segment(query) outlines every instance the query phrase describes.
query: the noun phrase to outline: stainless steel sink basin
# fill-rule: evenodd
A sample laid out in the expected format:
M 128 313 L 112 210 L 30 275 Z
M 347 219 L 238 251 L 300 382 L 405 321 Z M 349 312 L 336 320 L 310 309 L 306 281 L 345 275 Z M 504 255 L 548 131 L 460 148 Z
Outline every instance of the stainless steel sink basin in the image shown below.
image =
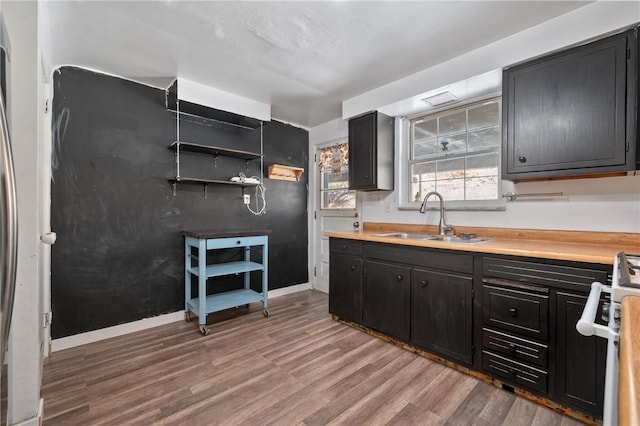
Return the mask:
M 493 239 L 473 236 L 471 237 L 463 237 L 459 236 L 430 234 L 394 232 L 396 233 L 381 233 L 373 234 L 374 236 L 405 239 L 424 240 L 458 243 L 473 244 L 478 244 L 490 241 Z
M 445 236 L 439 235 L 434 235 L 427 240 L 438 241 L 449 242 L 471 244 L 477 244 L 487 242 L 493 239 L 480 237 L 462 238 L 458 236 L 451 236 L 447 235 Z
M 381 233 L 373 234 L 374 236 L 385 237 L 395 238 L 408 239 L 429 239 L 435 235 L 430 234 L 414 233 L 407 233 L 397 232 L 395 233 Z

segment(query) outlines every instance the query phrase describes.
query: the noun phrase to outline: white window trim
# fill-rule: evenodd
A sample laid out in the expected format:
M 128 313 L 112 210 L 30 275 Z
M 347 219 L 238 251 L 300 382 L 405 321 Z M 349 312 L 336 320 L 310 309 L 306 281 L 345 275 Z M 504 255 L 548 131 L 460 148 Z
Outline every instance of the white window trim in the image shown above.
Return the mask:
M 411 136 L 411 120 L 427 115 L 440 113 L 447 110 L 460 108 L 466 105 L 502 96 L 500 92 L 487 95 L 471 99 L 460 104 L 452 105 L 419 113 L 406 117 L 397 117 L 396 122 L 396 180 L 398 182 L 399 200 L 398 210 L 419 210 L 423 201 L 409 201 L 411 184 L 410 170 Z M 501 196 L 506 182 L 498 178 L 498 200 L 461 200 L 451 201 L 445 200 L 445 210 L 468 211 L 506 211 L 506 199 Z M 432 197 L 427 204 L 427 210 L 435 210 L 440 208 L 436 198 Z M 498 162 L 498 177 L 502 177 L 501 166 L 502 149 L 500 149 L 500 158 Z

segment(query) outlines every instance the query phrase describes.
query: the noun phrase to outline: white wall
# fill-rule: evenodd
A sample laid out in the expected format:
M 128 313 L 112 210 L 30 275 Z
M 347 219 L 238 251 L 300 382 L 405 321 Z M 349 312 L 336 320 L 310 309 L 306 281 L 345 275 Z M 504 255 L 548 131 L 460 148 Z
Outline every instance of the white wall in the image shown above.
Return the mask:
M 343 117 L 350 117 L 366 111 L 379 109 L 403 99 L 541 54 L 640 21 L 640 9 L 637 2 L 597 2 L 451 60 L 345 101 L 343 105 Z M 559 229 L 640 233 L 640 175 L 606 178 L 520 183 L 515 185 L 515 193 L 542 192 L 563 192 L 565 196 L 531 200 L 520 200 L 507 203 L 506 211 L 447 211 L 447 221 L 453 225 L 543 229 Z M 438 220 L 435 211 L 422 215 L 415 211 L 398 211 L 398 190 L 392 192 L 362 193 L 362 222 L 420 223 L 437 224 Z M 347 136 L 346 121 L 335 120 L 310 129 L 310 141 L 312 145 Z M 511 189 L 510 182 L 504 192 Z
M 16 291 L 9 352 L 9 375 L 8 416 L 10 424 L 27 421 L 23 424 L 37 424 L 36 417 L 39 410 L 41 374 L 42 369 L 41 346 L 42 329 L 41 325 L 40 286 L 38 280 L 39 257 L 38 252 L 38 213 L 39 209 L 38 194 L 39 173 L 37 157 L 40 126 L 38 124 L 39 115 L 38 42 L 37 38 L 38 6 L 37 2 L 3 2 L 2 7 L 11 44 L 11 81 L 8 106 L 11 114 L 9 123 L 16 175 L 18 207 L 18 261 Z

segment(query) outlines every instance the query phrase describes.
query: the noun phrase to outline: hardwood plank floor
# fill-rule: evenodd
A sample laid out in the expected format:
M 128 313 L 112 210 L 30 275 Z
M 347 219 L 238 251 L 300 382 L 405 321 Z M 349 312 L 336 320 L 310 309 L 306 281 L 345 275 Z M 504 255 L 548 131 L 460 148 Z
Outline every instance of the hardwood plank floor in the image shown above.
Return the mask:
M 306 291 L 270 300 L 270 318 L 263 318 L 259 305 L 254 305 L 246 315 L 210 325 L 210 335 L 200 336 L 196 322 L 179 322 L 55 353 L 45 361 L 42 391 L 46 426 L 65 425 L 333 425 L 578 425 L 576 421 L 485 383 L 330 319 L 327 294 Z

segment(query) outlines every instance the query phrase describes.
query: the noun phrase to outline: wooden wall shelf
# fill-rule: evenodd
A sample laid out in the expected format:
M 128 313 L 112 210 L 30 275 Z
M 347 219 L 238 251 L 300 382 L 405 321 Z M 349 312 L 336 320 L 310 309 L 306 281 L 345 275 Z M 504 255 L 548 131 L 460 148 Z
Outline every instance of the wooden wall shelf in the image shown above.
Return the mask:
M 304 168 L 282 165 L 277 164 L 273 164 L 269 166 L 268 173 L 268 177 L 271 179 L 283 180 L 292 181 L 299 181 L 301 176 L 304 172 Z

